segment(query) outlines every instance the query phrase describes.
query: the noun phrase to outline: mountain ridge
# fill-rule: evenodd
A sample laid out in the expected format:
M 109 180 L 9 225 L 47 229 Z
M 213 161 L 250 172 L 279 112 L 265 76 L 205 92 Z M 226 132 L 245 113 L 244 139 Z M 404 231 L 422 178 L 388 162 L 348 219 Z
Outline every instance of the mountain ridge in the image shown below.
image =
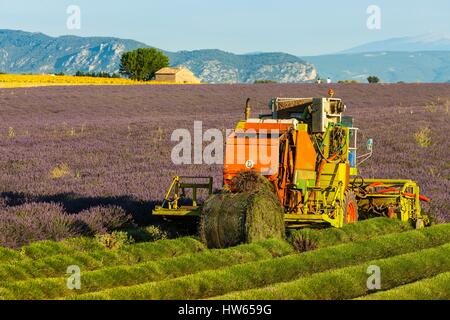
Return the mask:
M 236 54 L 217 49 L 184 50 L 176 52 L 162 50 L 170 59 L 172 65 L 189 67 L 204 83 L 251 83 L 257 80 L 273 80 L 281 83 L 302 82 L 312 82 L 318 77 L 325 78 L 330 77 L 332 81 L 345 80 L 354 80 L 365 83 L 367 76 L 376 75 L 384 82 L 450 82 L 450 37 L 432 34 L 420 35 L 422 36 L 394 38 L 365 44 L 334 54 L 300 57 L 281 52 L 259 52 Z M 89 72 L 117 72 L 119 68 L 121 53 L 150 45 L 135 40 L 112 37 L 80 37 L 72 35 L 52 37 L 40 32 L 0 29 L 0 71 L 8 73 L 59 73 L 74 74 L 78 71 Z M 431 50 L 433 47 L 447 50 Z M 413 49 L 423 49 L 418 52 Z
M 11 30 L 1 29 L 0 34 L 0 71 L 10 73 L 61 73 L 73 74 L 78 71 L 89 72 L 118 72 L 122 53 L 144 47 L 151 47 L 148 45 L 134 40 L 111 37 L 80 37 L 71 35 L 57 37 L 53 37 L 40 33 L 34 33 L 18 30 Z M 214 83 L 250 83 L 261 79 L 274 80 L 280 82 L 306 82 L 315 80 L 317 72 L 313 66 L 299 57 L 283 53 L 264 53 L 253 55 L 239 55 L 215 49 L 172 52 L 161 50 L 169 56 L 172 65 L 188 67 L 205 82 Z
M 450 51 L 450 36 L 441 34 L 431 33 L 428 33 L 416 36 L 412 36 L 389 38 L 384 40 L 374 41 L 370 42 L 347 49 L 335 54 L 361 53 L 378 52 L 382 51 L 391 52 L 401 52 L 446 51 Z
M 359 82 L 365 82 L 368 76 L 376 76 L 380 78 L 382 82 L 392 83 L 401 81 L 406 82 L 450 82 L 450 51 L 423 51 L 413 52 L 391 51 L 380 51 L 376 52 L 353 53 L 303 57 L 305 59 L 309 61 L 318 69 L 319 77 L 324 78 L 330 78 L 335 82 L 342 80 L 355 80 Z

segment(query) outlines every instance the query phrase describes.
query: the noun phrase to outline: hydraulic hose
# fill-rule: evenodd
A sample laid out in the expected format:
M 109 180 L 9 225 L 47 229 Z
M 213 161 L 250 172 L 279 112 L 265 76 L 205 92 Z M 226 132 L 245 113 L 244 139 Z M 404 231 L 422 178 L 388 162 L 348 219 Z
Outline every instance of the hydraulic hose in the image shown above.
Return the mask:
M 415 194 L 403 192 L 402 192 L 397 188 L 391 187 L 386 187 L 386 188 L 376 191 L 376 193 L 382 194 L 384 193 L 397 192 L 401 194 L 402 196 L 414 198 L 418 195 Z M 371 184 L 365 188 L 366 192 L 369 188 L 376 187 L 384 187 L 385 185 L 381 182 L 376 182 Z M 420 200 L 428 203 L 431 202 L 431 199 L 423 195 L 419 195 Z

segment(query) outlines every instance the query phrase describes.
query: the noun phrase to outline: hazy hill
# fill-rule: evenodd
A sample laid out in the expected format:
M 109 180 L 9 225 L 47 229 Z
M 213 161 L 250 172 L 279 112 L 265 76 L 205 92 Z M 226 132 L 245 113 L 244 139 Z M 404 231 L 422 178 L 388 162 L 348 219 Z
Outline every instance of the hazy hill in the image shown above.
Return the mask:
M 415 51 L 450 51 L 450 38 L 449 36 L 430 33 L 417 36 L 393 38 L 380 41 L 371 42 L 346 50 L 340 53 L 364 53 L 368 52 L 391 51 L 404 51 L 408 52 Z
M 333 81 L 344 80 L 357 80 L 364 83 L 369 75 L 376 75 L 384 82 L 396 82 L 400 81 L 411 82 L 446 82 L 450 80 L 450 51 L 441 51 L 437 52 L 429 51 L 423 51 L 421 52 L 378 52 L 346 54 L 329 55 L 310 57 L 305 57 L 305 59 L 311 62 L 318 70 L 320 77 L 325 78 L 330 77 Z
M 51 37 L 44 34 L 10 30 L 0 30 L 0 71 L 7 73 L 59 73 L 74 74 L 77 70 L 95 72 L 101 71 L 112 72 L 117 72 L 119 68 L 120 58 L 123 52 L 142 47 L 148 47 L 148 45 L 136 41 L 109 37 L 79 37 L 73 36 Z M 280 82 L 301 82 L 314 80 L 317 73 L 313 66 L 298 57 L 282 53 L 262 53 L 246 55 L 237 55 L 217 50 L 199 50 L 190 52 L 167 52 L 174 66 L 183 65 L 192 69 L 204 82 L 219 83 L 250 82 L 259 79 L 268 79 Z

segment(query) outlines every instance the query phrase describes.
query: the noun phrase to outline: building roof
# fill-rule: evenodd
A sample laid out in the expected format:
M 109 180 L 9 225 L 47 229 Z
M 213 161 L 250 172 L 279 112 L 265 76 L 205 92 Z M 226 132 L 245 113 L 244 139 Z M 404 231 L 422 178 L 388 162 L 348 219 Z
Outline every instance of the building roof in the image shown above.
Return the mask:
M 174 75 L 181 71 L 183 68 L 178 67 L 178 68 L 169 67 L 165 67 L 156 72 L 156 74 L 169 75 Z

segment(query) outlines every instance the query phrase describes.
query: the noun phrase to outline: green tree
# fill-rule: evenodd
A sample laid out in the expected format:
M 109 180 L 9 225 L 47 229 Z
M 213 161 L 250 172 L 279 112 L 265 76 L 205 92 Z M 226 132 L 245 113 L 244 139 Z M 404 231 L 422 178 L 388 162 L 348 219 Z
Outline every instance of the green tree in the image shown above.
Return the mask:
M 268 80 L 264 79 L 258 79 L 254 81 L 254 84 L 273 84 L 277 83 L 277 81 L 266 79 Z
M 378 77 L 374 76 L 369 76 L 367 79 L 368 82 L 371 83 L 379 83 L 380 81 L 380 79 Z
M 121 58 L 120 71 L 121 74 L 125 75 L 134 80 L 141 80 L 146 81 L 150 80 L 154 77 L 156 72 L 161 68 L 169 66 L 169 58 L 162 52 L 156 49 L 152 48 L 141 48 L 136 50 L 129 52 L 124 53 Z

